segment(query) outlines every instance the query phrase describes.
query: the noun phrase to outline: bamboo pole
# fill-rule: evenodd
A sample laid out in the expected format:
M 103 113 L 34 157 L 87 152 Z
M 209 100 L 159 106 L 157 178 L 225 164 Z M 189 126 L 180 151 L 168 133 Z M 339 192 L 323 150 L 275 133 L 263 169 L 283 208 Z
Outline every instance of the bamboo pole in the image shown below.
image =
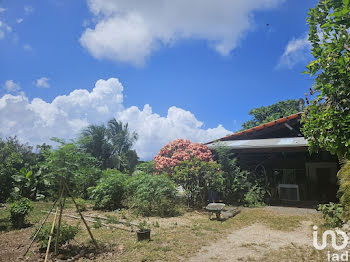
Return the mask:
M 92 234 L 90 229 L 81 212 L 78 206 L 75 201 L 75 200 L 68 187 L 66 181 L 63 181 L 63 182 L 68 194 L 71 198 L 72 199 L 75 206 L 81 218 L 82 219 L 85 226 L 94 244 L 97 249 L 99 248 L 97 243 Z
M 47 215 L 41 224 L 31 241 L 31 242 L 27 249 L 23 255 L 23 257 L 26 256 L 26 255 L 30 249 L 37 236 L 41 230 L 43 226 L 46 222 L 48 218 L 56 204 L 58 200 L 57 198 L 49 211 Z
M 65 189 L 62 184 L 62 189 L 60 199 L 60 211 L 59 216 L 57 229 L 56 234 L 56 238 L 54 254 L 57 255 L 58 253 L 58 248 L 60 233 L 61 222 L 63 210 L 65 203 L 65 201 L 66 197 L 62 198 L 64 194 Z
M 123 224 L 129 226 L 127 225 L 137 226 L 137 227 L 140 225 L 130 222 L 123 221 L 121 220 L 117 220 L 116 224 Z M 110 220 L 106 217 L 100 216 L 96 216 L 90 215 L 85 214 L 86 217 L 101 219 L 106 220 Z
M 53 233 L 56 220 L 57 213 L 58 211 L 58 207 L 56 207 L 56 210 L 54 218 L 51 229 L 49 238 L 48 243 L 48 244 L 47 248 L 44 262 L 47 262 L 49 252 L 50 246 L 50 245 L 52 238 Z
M 112 224 L 101 223 L 101 225 L 106 226 L 104 227 L 109 227 L 122 230 L 130 232 L 132 232 L 134 231 L 129 229 L 118 227 Z M 79 217 L 67 214 L 63 214 L 63 216 L 75 219 L 82 219 Z M 90 219 L 86 219 L 86 218 L 84 219 L 88 222 L 95 223 L 96 221 Z M 40 210 L 42 211 L 40 212 L 44 212 L 47 213 L 47 211 Z M 87 216 L 86 214 L 85 216 Z M 98 218 L 97 216 L 96 218 Z

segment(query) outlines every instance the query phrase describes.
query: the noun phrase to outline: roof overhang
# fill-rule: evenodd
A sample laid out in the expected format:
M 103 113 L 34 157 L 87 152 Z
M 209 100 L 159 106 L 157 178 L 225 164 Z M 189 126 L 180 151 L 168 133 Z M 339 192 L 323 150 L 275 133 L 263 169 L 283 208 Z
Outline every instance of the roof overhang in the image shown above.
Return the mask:
M 308 141 L 303 137 L 293 137 L 291 138 L 278 138 L 262 139 L 242 140 L 224 141 L 220 141 L 207 145 L 210 149 L 214 149 L 220 147 L 227 147 L 231 149 L 238 150 L 243 150 L 252 149 L 250 150 L 259 149 L 298 149 L 303 150 L 307 149 L 308 145 Z

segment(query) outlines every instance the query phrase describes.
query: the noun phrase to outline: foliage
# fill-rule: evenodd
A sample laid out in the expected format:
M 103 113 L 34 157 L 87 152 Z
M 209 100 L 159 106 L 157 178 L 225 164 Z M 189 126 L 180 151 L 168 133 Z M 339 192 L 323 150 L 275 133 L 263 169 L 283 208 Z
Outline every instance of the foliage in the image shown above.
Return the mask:
M 188 140 L 181 139 L 177 139 L 169 143 L 161 149 L 157 156 L 153 159 L 156 164 L 156 168 L 159 173 L 166 172 L 171 175 L 174 170 L 175 166 L 179 164 L 179 162 L 184 161 L 190 161 L 196 158 L 200 159 L 202 161 L 212 161 L 212 154 L 208 147 L 202 144 L 198 143 L 192 143 Z
M 33 148 L 26 144 L 21 144 L 16 137 L 10 137 L 5 140 L 0 138 L 0 203 L 5 202 L 9 197 L 14 188 L 14 182 L 13 175 L 18 174 L 22 168 L 30 169 L 30 168 L 35 162 L 35 155 L 32 151 Z
M 340 202 L 344 209 L 343 219 L 347 222 L 350 218 L 350 161 L 345 162 L 342 167 L 338 173 L 339 187 L 339 189 L 338 193 Z
M 69 225 L 64 222 L 62 222 L 60 228 L 60 234 L 58 244 L 59 247 L 67 243 L 71 240 L 73 240 L 76 235 L 79 231 L 79 223 L 75 226 Z M 48 241 L 48 237 L 50 234 L 52 223 L 46 223 L 42 228 L 36 238 L 36 240 L 39 244 L 40 250 L 45 250 L 47 249 Z M 55 225 L 50 246 L 50 251 L 53 251 L 55 244 L 57 240 L 57 225 Z M 34 237 L 34 233 L 38 230 L 33 231 L 32 239 Z
M 245 196 L 245 200 L 246 204 L 250 207 L 259 207 L 264 205 L 264 201 L 263 201 L 266 194 L 266 190 L 263 188 L 257 185 L 253 185 L 252 188 L 251 186 Z
M 129 130 L 128 124 L 124 124 L 120 121 L 113 119 L 107 123 L 107 126 L 103 125 L 91 125 L 89 126 L 81 132 L 79 141 L 81 148 L 83 148 L 85 152 L 89 153 L 101 162 L 103 169 L 111 168 L 111 169 L 115 168 L 123 172 L 132 172 L 134 169 L 138 161 L 138 157 L 135 150 L 131 149 L 137 138 L 137 134 Z
M 85 200 L 81 198 L 77 198 L 76 200 L 75 198 L 75 201 L 78 207 L 79 211 L 86 211 L 87 209 L 87 204 Z
M 307 107 L 303 119 L 304 126 L 302 130 L 306 138 L 308 138 L 311 151 L 316 151 L 320 148 L 326 149 L 340 158 L 350 158 L 350 60 L 350 37 L 349 33 L 350 21 L 350 0 L 320 0 L 316 7 L 311 9 L 308 15 L 307 21 L 309 25 L 309 40 L 312 46 L 311 51 L 314 59 L 307 67 L 307 73 L 315 77 L 313 88 L 310 89 L 310 94 L 313 98 Z
M 97 218 L 94 218 L 93 228 L 98 229 L 96 228 L 101 228 L 102 226 L 102 222 L 100 218 L 96 217 Z
M 230 149 L 223 147 L 218 147 L 214 150 L 217 156 L 217 162 L 221 165 L 221 169 L 223 173 L 224 181 L 223 197 L 226 202 L 235 204 L 237 203 L 244 204 L 246 200 L 246 195 L 250 189 L 255 183 L 254 179 L 250 177 L 250 173 L 245 170 L 241 170 L 237 162 L 236 158 L 234 158 L 234 153 L 230 152 Z
M 155 174 L 157 171 L 155 167 L 155 162 L 153 161 L 148 161 L 140 163 L 136 166 L 136 168 L 135 172 L 143 172 L 149 174 Z
M 289 99 L 284 101 L 280 101 L 274 104 L 267 106 L 268 107 L 263 106 L 250 110 L 248 114 L 254 118 L 248 121 L 247 121 L 242 124 L 242 129 L 247 129 L 266 123 L 270 122 L 274 120 L 294 114 L 302 111 L 305 103 L 303 99 L 295 100 L 297 99 Z
M 326 222 L 325 225 L 332 228 L 341 227 L 343 224 L 342 215 L 343 217 L 343 209 L 342 205 L 330 202 L 329 204 L 320 204 L 318 207 L 318 211 L 321 211 Z
M 10 219 L 12 223 L 15 228 L 21 228 L 25 226 L 25 219 L 26 217 L 33 208 L 31 201 L 27 198 L 21 198 L 21 199 L 14 201 L 10 206 Z
M 52 189 L 53 190 L 52 195 L 59 193 L 59 187 L 61 182 L 61 178 L 65 180 L 69 187 L 74 193 L 87 199 L 88 194 L 87 189 L 90 187 L 95 186 L 97 181 L 100 176 L 99 164 L 97 160 L 89 154 L 82 152 L 74 141 L 67 143 L 58 139 L 52 139 L 60 144 L 55 150 L 48 151 L 45 162 L 42 167 L 46 169 L 47 174 L 47 178 L 51 181 Z
M 116 210 L 122 206 L 122 199 L 124 198 L 124 194 L 126 189 L 127 179 L 127 175 L 123 174 L 119 171 L 110 169 L 103 172 L 102 178 L 98 182 L 96 186 L 89 189 L 90 193 L 90 198 L 95 201 L 95 208 L 97 209 Z
M 135 176 L 131 178 L 128 184 L 128 196 L 126 202 L 129 207 L 134 209 L 139 213 L 145 216 L 159 216 L 163 217 L 168 216 L 172 216 L 177 213 L 176 202 L 176 195 L 177 193 L 176 186 L 172 180 L 165 174 L 159 175 L 152 175 L 145 173 L 140 173 Z
M 192 160 L 186 160 L 181 162 L 175 167 L 174 172 L 172 177 L 176 183 L 182 186 L 185 191 L 187 197 L 188 205 L 194 207 L 200 207 L 206 204 L 207 195 L 208 189 L 218 192 L 222 192 L 224 180 L 222 172 L 219 164 L 213 161 L 208 162 L 195 158 Z
M 141 232 L 146 231 L 150 229 L 150 225 L 148 224 L 146 220 L 144 220 L 138 224 L 138 227 Z

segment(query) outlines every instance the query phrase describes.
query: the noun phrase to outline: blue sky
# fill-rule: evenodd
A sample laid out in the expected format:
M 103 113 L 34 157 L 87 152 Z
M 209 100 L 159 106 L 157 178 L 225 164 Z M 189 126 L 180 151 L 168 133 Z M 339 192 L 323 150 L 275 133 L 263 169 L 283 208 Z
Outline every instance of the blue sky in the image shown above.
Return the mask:
M 254 107 L 271 104 L 283 99 L 303 97 L 312 83 L 310 76 L 301 74 L 310 58 L 306 19 L 308 8 L 315 6 L 316 0 L 299 1 L 289 0 L 230 1 L 226 0 L 214 1 L 207 0 L 177 1 L 167 4 L 160 0 L 143 1 L 131 0 L 90 0 L 86 1 L 54 0 L 2 0 L 0 4 L 0 120 L 2 124 L 0 131 L 1 136 L 17 135 L 24 141 L 35 143 L 45 142 L 52 136 L 72 137 L 82 128 L 91 123 L 101 123 L 112 117 L 128 122 L 141 136 L 136 148 L 143 159 L 150 159 L 164 143 L 181 136 L 201 143 L 240 129 L 240 125 L 249 118 L 248 111 Z M 81 93 L 73 91 L 81 89 L 86 91 Z M 93 91 L 100 79 L 99 87 Z

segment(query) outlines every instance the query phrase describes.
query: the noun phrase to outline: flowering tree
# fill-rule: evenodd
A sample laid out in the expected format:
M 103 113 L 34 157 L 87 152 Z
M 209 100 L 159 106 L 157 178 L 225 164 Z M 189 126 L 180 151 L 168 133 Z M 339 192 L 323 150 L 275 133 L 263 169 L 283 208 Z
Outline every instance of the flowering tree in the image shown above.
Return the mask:
M 168 174 L 172 174 L 175 166 L 177 166 L 180 162 L 188 160 L 191 161 L 195 159 L 195 158 L 207 162 L 212 161 L 212 154 L 208 147 L 202 144 L 198 143 L 192 143 L 188 140 L 181 139 L 177 139 L 169 143 L 161 149 L 157 156 L 154 159 L 156 164 L 156 168 L 158 172 L 167 172 Z

